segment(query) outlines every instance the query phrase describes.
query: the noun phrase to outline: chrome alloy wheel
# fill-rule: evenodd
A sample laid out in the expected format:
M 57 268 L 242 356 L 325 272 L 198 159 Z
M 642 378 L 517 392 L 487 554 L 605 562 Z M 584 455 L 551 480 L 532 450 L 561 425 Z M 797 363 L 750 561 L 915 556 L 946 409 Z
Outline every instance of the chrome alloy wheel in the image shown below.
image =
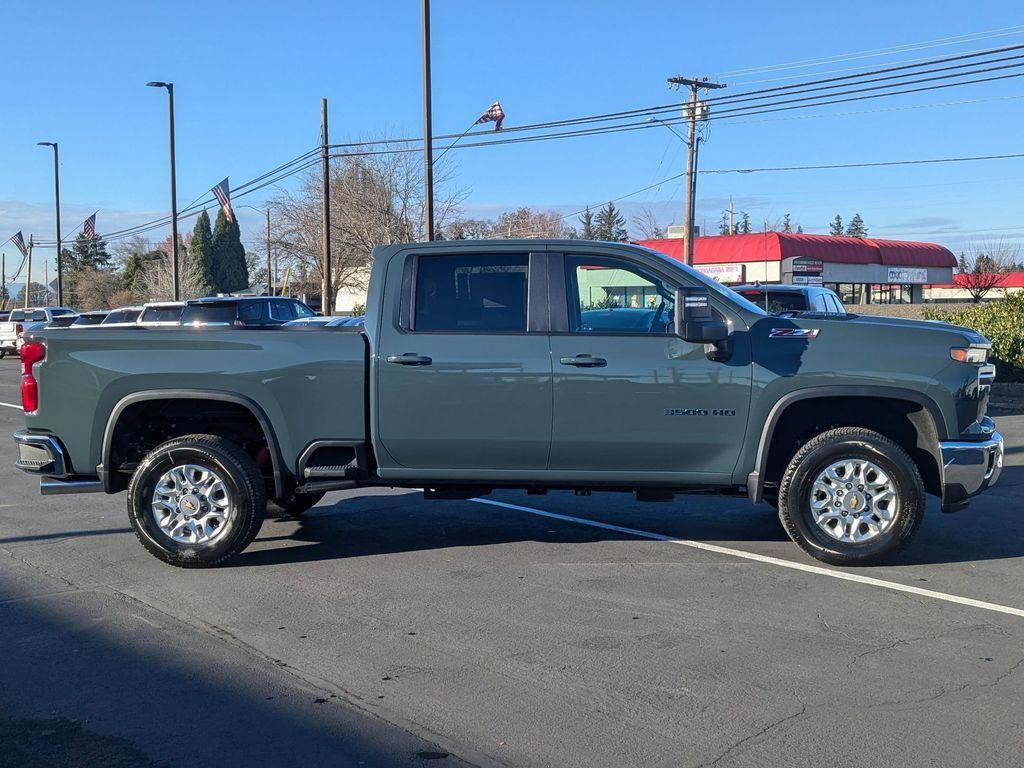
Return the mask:
M 186 544 L 208 544 L 219 538 L 225 531 L 233 507 L 227 485 L 221 476 L 206 467 L 189 464 L 174 467 L 160 477 L 154 490 L 151 505 L 152 514 L 163 533 L 176 542 Z
M 834 539 L 846 543 L 865 543 L 884 533 L 892 524 L 898 512 L 899 501 L 894 482 L 888 474 L 873 462 L 860 458 L 842 458 L 827 467 L 816 476 L 810 492 L 810 505 L 812 516 L 818 527 Z

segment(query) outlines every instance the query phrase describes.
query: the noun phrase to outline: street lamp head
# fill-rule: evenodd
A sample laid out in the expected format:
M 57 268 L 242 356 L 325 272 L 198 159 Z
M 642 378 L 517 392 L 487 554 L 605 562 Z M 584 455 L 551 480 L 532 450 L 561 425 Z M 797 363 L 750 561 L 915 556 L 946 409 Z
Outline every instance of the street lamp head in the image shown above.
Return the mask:
M 37 143 L 38 146 L 43 146 L 56 147 L 58 143 L 54 142 L 44 142 L 42 141 Z
M 150 81 L 145 84 L 149 87 L 158 87 L 165 88 L 169 86 L 170 84 L 166 82 L 158 81 Z

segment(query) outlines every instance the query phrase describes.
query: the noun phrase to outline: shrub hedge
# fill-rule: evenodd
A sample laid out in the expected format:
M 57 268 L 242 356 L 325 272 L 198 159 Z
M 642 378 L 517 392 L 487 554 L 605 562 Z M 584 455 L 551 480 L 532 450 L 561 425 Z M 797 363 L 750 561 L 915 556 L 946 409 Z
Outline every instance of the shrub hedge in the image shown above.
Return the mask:
M 992 342 L 992 355 L 997 368 L 997 380 L 1024 382 L 1024 291 L 1008 295 L 1005 299 L 985 304 L 978 304 L 953 310 L 929 309 L 925 310 L 925 317 L 975 329 L 987 337 Z

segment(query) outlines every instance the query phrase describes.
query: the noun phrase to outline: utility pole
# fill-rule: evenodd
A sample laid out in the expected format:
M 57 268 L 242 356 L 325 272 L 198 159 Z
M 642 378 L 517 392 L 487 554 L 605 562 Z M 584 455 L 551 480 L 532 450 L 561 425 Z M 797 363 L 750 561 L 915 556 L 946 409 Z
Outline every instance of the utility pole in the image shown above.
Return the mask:
M 5 309 L 8 296 L 7 297 L 6 278 L 6 254 L 0 254 L 0 310 Z
M 321 311 L 324 316 L 330 316 L 332 312 L 332 280 L 330 214 L 330 182 L 328 121 L 327 98 L 321 98 L 322 143 L 321 147 L 322 169 L 322 211 L 323 271 Z
M 266 262 L 267 268 L 268 296 L 274 296 L 274 278 L 272 270 L 271 241 L 270 212 L 269 206 L 265 211 L 266 219 Z
M 425 194 L 424 217 L 425 238 L 429 242 L 434 240 L 434 228 L 432 134 L 431 79 L 430 28 L 430 0 L 422 0 L 422 56 L 424 143 L 424 190 Z
M 31 288 L 31 278 L 32 256 L 34 242 L 32 233 L 30 234 L 28 247 L 27 264 L 27 276 L 25 286 L 25 299 L 24 308 L 28 310 L 29 304 L 29 299 Z
M 731 235 L 735 234 L 734 213 L 734 209 L 733 200 L 730 195 L 729 204 L 729 234 Z
M 702 88 L 706 90 L 725 88 L 725 84 L 714 83 L 706 79 L 699 80 L 677 76 L 668 78 L 668 83 L 675 87 L 688 86 L 690 90 L 690 98 L 683 110 L 683 116 L 687 119 L 688 125 L 686 178 L 687 176 L 685 209 L 684 238 L 685 264 L 693 266 L 694 215 L 696 183 L 697 146 L 699 140 L 696 135 L 696 125 L 699 110 L 701 119 L 706 118 L 706 106 L 698 101 L 698 90 Z

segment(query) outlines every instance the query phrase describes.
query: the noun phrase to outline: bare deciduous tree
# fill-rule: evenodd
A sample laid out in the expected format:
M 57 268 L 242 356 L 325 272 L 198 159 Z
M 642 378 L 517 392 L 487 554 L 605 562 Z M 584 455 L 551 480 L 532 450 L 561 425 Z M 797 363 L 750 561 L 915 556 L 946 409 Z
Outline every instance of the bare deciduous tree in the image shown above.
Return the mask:
M 173 271 L 170 257 L 164 252 L 162 258 L 155 258 L 146 264 L 139 281 L 141 285 L 141 294 L 147 301 L 168 301 L 173 299 L 174 294 Z M 179 279 L 180 297 L 184 300 L 205 296 L 207 292 L 205 280 L 193 267 L 192 259 L 182 258 L 179 245 Z
M 366 148 L 383 154 L 358 155 L 359 148 L 352 148 L 331 162 L 331 235 L 332 281 L 335 288 L 365 288 L 372 249 L 376 246 L 421 240 L 424 232 L 423 214 L 424 204 L 421 161 L 414 153 L 386 151 L 405 147 L 374 145 Z M 283 192 L 272 201 L 272 247 L 281 254 L 281 267 L 291 266 L 293 285 L 318 291 L 323 274 L 322 226 L 321 222 L 322 184 L 319 170 L 312 170 L 303 177 L 297 190 Z M 452 173 L 442 166 L 435 169 L 435 226 L 442 228 L 456 217 L 464 194 L 448 191 Z
M 491 238 L 567 238 L 575 235 L 575 231 L 556 212 L 542 211 L 523 206 L 513 211 L 503 213 L 493 224 Z
M 658 222 L 656 217 L 649 207 L 644 206 L 639 213 L 632 216 L 632 223 L 635 230 L 639 235 L 639 239 L 663 239 L 666 235 L 666 231 Z
M 968 252 L 962 258 L 961 270 L 956 274 L 956 282 L 969 293 L 974 303 L 978 303 L 991 291 L 999 286 L 1006 275 L 1018 261 L 1019 248 L 1002 240 L 971 244 Z

